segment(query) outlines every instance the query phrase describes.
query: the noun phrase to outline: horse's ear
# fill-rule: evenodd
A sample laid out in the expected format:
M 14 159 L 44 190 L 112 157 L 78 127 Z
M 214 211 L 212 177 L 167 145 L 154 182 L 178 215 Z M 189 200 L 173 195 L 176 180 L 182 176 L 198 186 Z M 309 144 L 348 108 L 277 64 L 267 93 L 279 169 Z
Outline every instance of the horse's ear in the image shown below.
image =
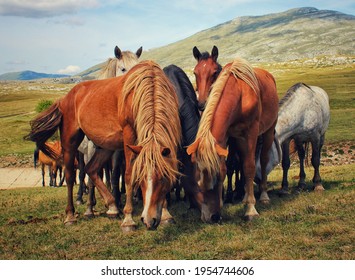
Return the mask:
M 201 53 L 200 52 L 196 46 L 194 46 L 193 51 L 194 58 L 195 58 L 198 62 L 201 57 Z
M 198 139 L 193 143 L 189 146 L 188 146 L 186 151 L 188 155 L 190 155 L 196 152 L 198 146 L 200 142 L 200 138 Z
M 141 56 L 143 48 L 142 49 L 142 45 L 136 52 L 137 59 L 138 58 Z
M 118 59 L 121 59 L 122 57 L 122 53 L 119 47 L 117 45 L 114 50 L 115 57 Z
M 215 145 L 216 151 L 219 156 L 222 156 L 227 157 L 228 155 L 228 150 L 222 147 L 218 144 L 216 143 Z
M 127 146 L 134 154 L 138 155 L 141 151 L 143 147 L 141 146 L 127 145 Z
M 163 157 L 166 157 L 170 155 L 171 151 L 169 148 L 166 147 L 161 149 L 161 153 Z
M 212 58 L 215 62 L 217 62 L 218 54 L 218 48 L 215 46 L 213 46 L 211 54 Z

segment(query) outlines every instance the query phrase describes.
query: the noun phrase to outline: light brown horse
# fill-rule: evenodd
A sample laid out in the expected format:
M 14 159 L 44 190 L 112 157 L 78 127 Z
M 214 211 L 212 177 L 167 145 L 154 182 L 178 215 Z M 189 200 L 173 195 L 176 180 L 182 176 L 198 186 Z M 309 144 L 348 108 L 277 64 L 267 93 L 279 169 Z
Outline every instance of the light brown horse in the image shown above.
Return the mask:
M 41 151 L 37 149 L 35 149 L 34 154 L 34 163 L 35 169 L 37 165 L 37 161 L 41 166 L 42 174 L 42 185 L 44 188 L 45 184 L 45 167 L 48 166 L 50 181 L 49 186 L 57 187 L 56 181 L 58 169 L 60 174 L 59 175 L 60 181 L 59 186 L 63 185 L 64 177 L 62 177 L 63 165 L 62 149 L 60 141 L 55 141 L 53 142 L 47 142 L 46 145 L 47 145 L 56 153 L 56 157 L 54 158 L 48 156 Z
M 262 135 L 263 143 L 261 153 L 261 162 L 262 176 L 260 201 L 269 202 L 266 183 L 267 177 L 265 170 L 268 160 L 268 153 L 274 138 L 274 129 L 277 121 L 278 103 L 275 81 L 272 75 L 266 71 L 258 68 L 254 69 L 244 60 L 238 58 L 226 65 L 212 87 L 199 127 L 195 142 L 189 146 L 187 152 L 192 155 L 192 159 L 195 163 L 196 170 L 195 174 L 201 191 L 197 197 L 201 204 L 201 217 L 204 222 L 219 222 L 221 213 L 223 183 L 226 173 L 225 158 L 228 154 L 227 147 L 227 139 L 233 136 L 236 140 L 236 146 L 242 156 L 243 168 L 246 182 L 245 187 L 246 192 L 243 201 L 246 205 L 245 219 L 249 220 L 258 215 L 255 206 L 256 201 L 254 195 L 253 181 L 255 174 L 255 152 L 258 136 Z
M 167 210 L 165 195 L 169 192 L 179 173 L 176 151 L 180 142 L 181 132 L 177 99 L 173 87 L 159 66 L 151 61 L 145 61 L 133 67 L 126 75 L 110 79 L 84 82 L 77 85 L 65 96 L 31 122 L 31 132 L 26 138 L 36 142 L 37 146 L 48 155 L 53 151 L 44 143 L 59 127 L 66 171 L 66 180 L 68 188 L 68 200 L 65 224 L 75 222 L 73 198 L 74 168 L 74 159 L 77 149 L 85 134 L 99 147 L 87 167 L 87 172 L 102 196 L 108 208 L 107 215 L 118 215 L 118 210 L 115 204 L 114 198 L 96 172 L 112 154 L 116 150 L 124 149 L 126 160 L 126 204 L 124 208 L 124 219 L 121 225 L 123 230 L 133 230 L 136 225 L 132 217 L 133 205 L 133 190 L 141 187 L 144 207 L 141 219 L 148 229 L 155 229 L 161 221 L 171 221 L 172 217 Z

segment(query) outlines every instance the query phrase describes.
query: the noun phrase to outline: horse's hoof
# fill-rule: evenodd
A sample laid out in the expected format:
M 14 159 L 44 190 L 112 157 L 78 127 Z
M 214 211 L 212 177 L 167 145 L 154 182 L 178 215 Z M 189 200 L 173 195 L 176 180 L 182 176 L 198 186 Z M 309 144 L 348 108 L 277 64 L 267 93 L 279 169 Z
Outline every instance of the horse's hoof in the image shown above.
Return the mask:
M 173 218 L 169 218 L 171 219 L 161 220 L 160 224 L 163 225 L 167 225 L 176 224 L 176 222 Z
M 261 203 L 264 205 L 269 205 L 270 203 L 270 199 L 264 199 L 260 200 L 260 204 Z
M 70 226 L 76 223 L 78 221 L 74 218 L 72 218 L 68 219 L 68 218 L 64 221 L 64 225 L 66 226 Z
M 254 219 L 258 217 L 258 215 L 245 215 L 244 217 L 244 221 L 249 222 L 250 222 Z
M 285 196 L 289 195 L 289 194 L 288 190 L 282 189 L 278 192 L 279 196 Z
M 314 186 L 314 191 L 319 192 L 321 192 L 325 190 L 323 186 L 320 184 Z
M 85 203 L 81 200 L 76 200 L 76 205 L 82 205 Z
M 130 226 L 121 226 L 122 232 L 126 233 L 133 232 L 135 231 L 137 227 L 135 226 L 137 225 L 132 225 Z
M 110 219 L 115 219 L 119 218 L 119 214 L 117 212 L 116 214 L 112 213 L 113 214 L 106 213 L 106 216 Z

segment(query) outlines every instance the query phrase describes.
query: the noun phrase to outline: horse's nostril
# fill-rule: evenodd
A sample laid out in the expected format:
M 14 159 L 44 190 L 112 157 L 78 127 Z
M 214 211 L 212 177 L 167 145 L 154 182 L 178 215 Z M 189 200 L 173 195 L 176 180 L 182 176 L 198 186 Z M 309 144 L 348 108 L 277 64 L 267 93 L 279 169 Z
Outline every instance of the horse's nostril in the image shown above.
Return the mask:
M 153 218 L 152 229 L 156 229 L 158 227 L 158 223 L 156 218 Z
M 145 218 L 141 217 L 141 221 L 144 225 L 144 219 Z
M 218 223 L 220 220 L 220 214 L 218 213 L 214 214 L 211 216 L 211 221 L 214 223 Z

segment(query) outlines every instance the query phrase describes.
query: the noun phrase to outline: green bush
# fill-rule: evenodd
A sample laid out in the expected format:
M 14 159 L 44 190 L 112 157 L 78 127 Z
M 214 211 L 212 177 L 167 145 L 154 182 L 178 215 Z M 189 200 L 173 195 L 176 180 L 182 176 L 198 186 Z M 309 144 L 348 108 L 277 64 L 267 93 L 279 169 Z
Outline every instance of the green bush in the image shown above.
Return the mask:
M 50 107 L 53 103 L 53 101 L 49 100 L 40 100 L 36 107 L 36 109 L 35 109 L 37 113 L 39 113 L 45 110 Z

